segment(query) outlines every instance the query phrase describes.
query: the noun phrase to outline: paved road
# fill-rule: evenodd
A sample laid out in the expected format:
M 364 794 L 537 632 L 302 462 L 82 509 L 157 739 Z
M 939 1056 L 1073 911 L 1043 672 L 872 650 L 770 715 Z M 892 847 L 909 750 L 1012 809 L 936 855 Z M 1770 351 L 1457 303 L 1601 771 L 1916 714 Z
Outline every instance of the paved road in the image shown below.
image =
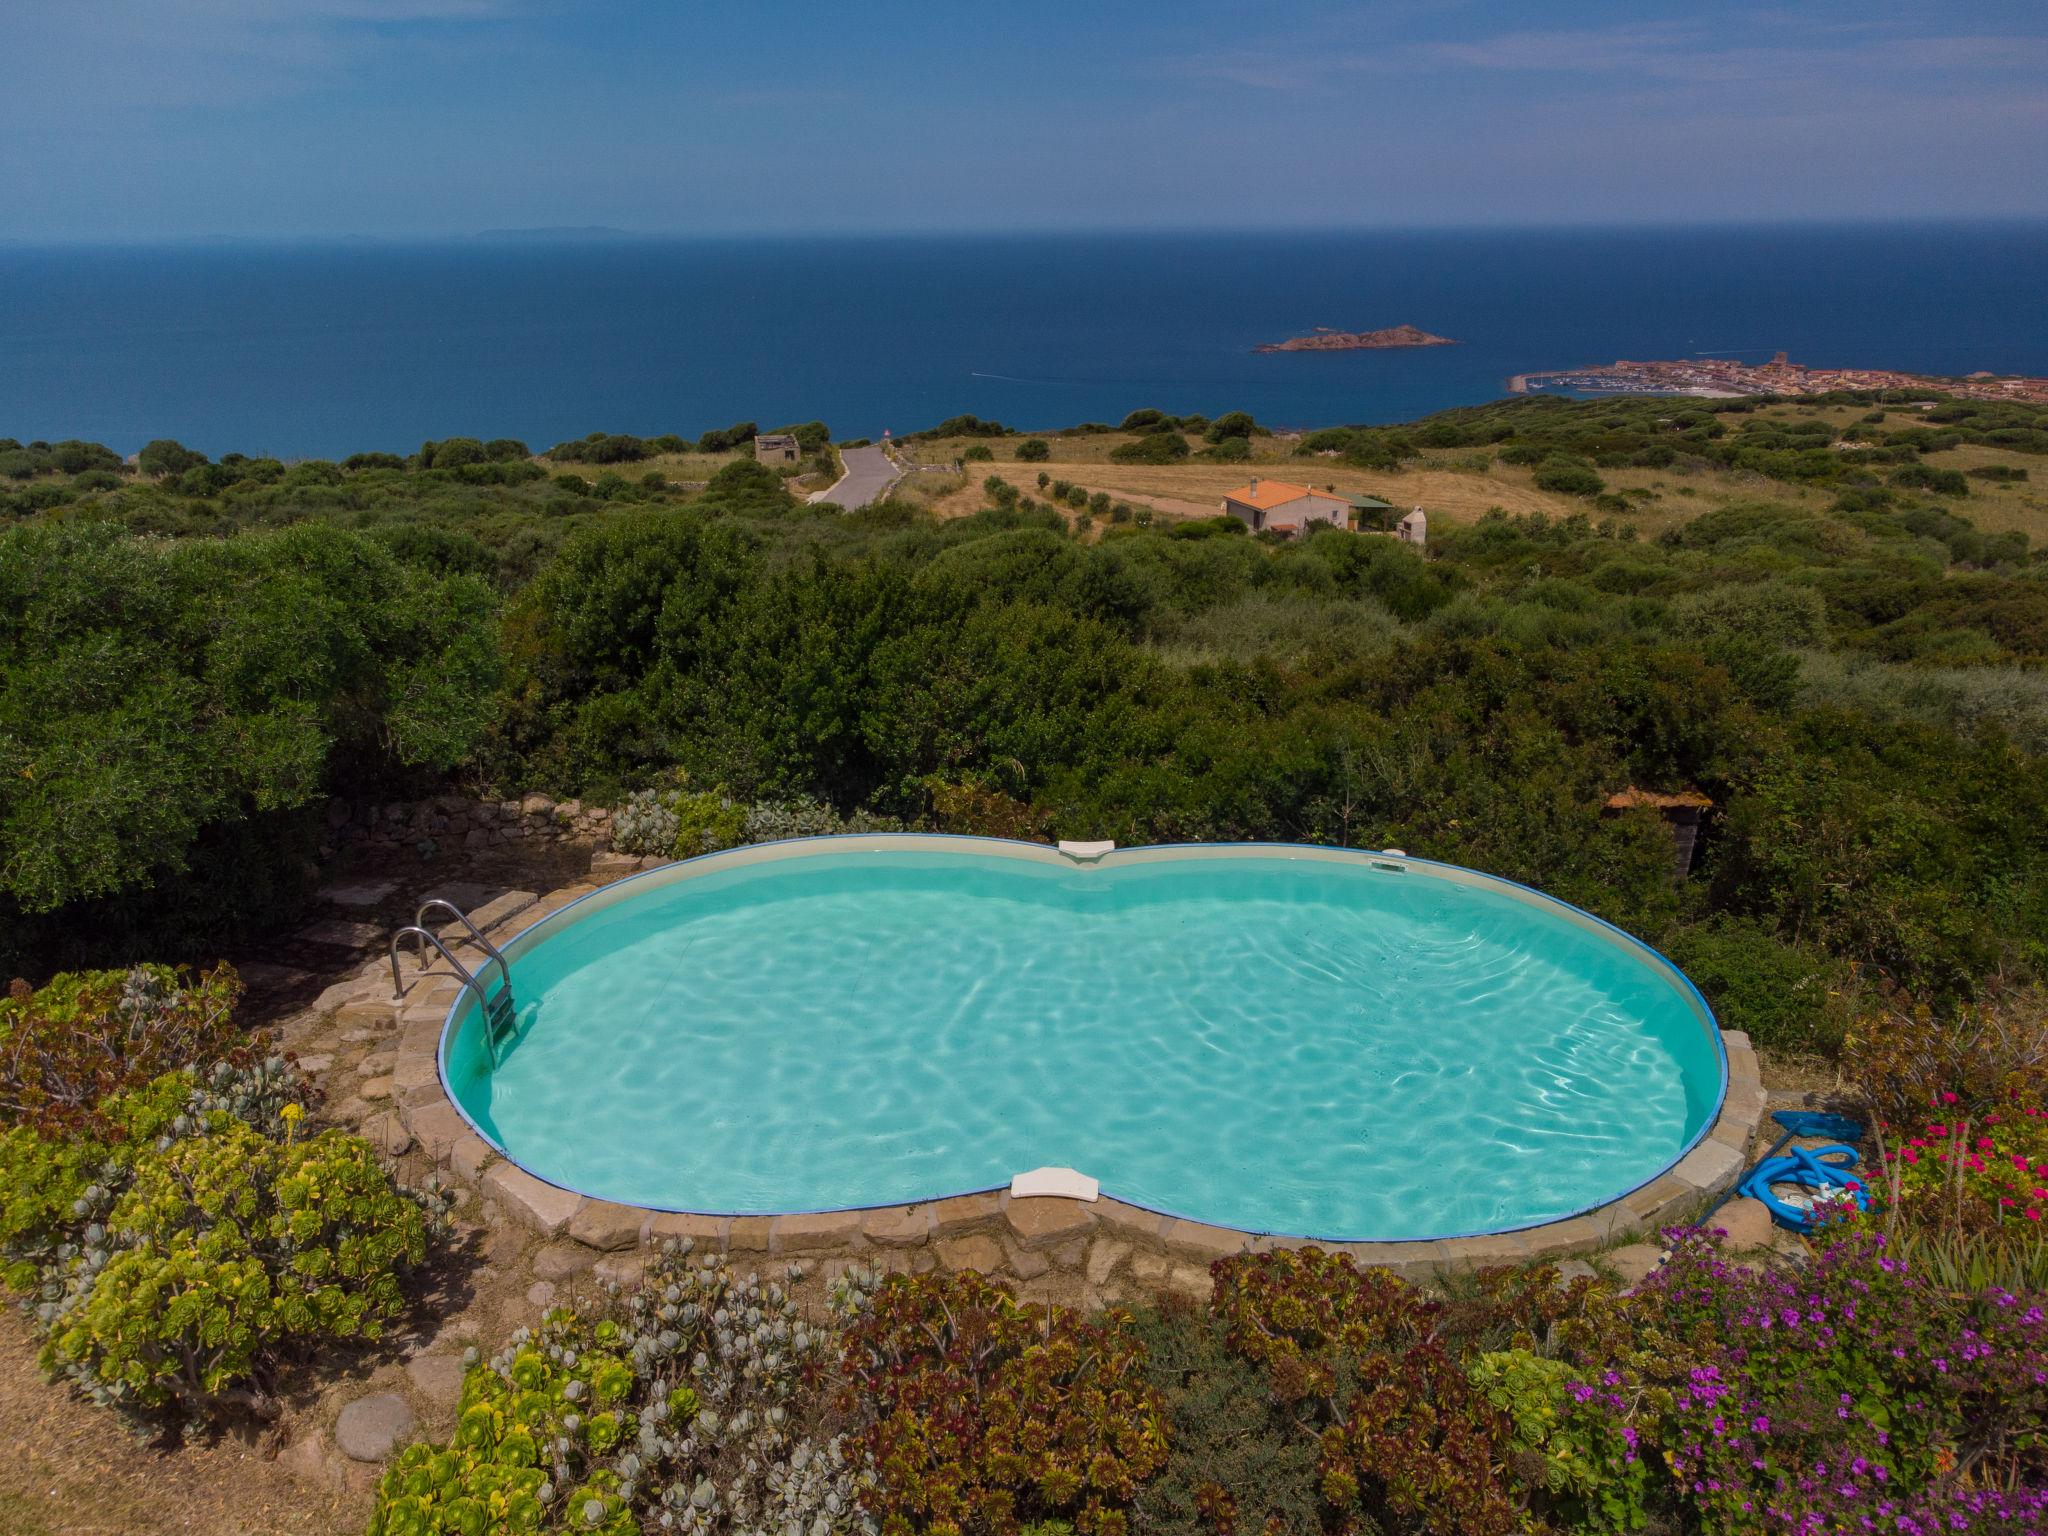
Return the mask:
M 841 456 L 846 473 L 837 485 L 815 497 L 817 501 L 834 503 L 847 510 L 855 510 L 880 497 L 897 478 L 899 472 L 880 446 L 841 449 Z

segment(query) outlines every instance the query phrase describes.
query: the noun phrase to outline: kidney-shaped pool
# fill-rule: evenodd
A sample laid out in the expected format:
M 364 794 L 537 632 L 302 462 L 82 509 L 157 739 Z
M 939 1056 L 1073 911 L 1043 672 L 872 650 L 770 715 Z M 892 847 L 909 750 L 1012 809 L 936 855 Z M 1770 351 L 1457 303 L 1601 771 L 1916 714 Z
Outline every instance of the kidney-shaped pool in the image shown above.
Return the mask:
M 1080 865 L 1042 847 L 958 838 L 821 838 L 733 851 L 648 871 L 550 916 L 508 946 L 521 1023 L 494 1067 L 467 994 L 453 1007 L 442 1045 L 442 1076 L 457 1107 L 499 1151 L 547 1181 L 600 1198 L 659 1209 L 739 1214 L 805 1212 L 909 1202 L 1006 1185 L 1016 1172 L 1057 1164 L 1094 1176 L 1106 1194 L 1161 1212 L 1255 1232 L 1351 1240 L 1431 1238 L 1510 1230 L 1565 1217 L 1618 1198 L 1672 1166 L 1714 1120 L 1725 1086 L 1725 1063 L 1711 1014 L 1682 974 L 1632 937 L 1533 890 L 1469 871 L 1401 857 L 1262 844 L 1133 849 Z

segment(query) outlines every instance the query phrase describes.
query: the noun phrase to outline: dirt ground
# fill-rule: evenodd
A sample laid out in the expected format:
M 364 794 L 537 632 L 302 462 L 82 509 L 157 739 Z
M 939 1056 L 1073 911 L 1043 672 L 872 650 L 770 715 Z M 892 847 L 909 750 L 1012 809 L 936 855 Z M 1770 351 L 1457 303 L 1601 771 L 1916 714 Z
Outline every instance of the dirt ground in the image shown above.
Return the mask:
M 274 1447 L 234 1436 L 169 1450 L 153 1448 L 124 1432 L 112 1418 L 44 1380 L 35 1363 L 35 1344 L 26 1320 L 12 1308 L 0 1309 L 0 1440 L 9 1450 L 0 1460 L 0 1530 L 11 1536 L 338 1536 L 362 1531 L 367 1517 L 367 1500 L 313 1488 L 287 1475 L 276 1463 Z

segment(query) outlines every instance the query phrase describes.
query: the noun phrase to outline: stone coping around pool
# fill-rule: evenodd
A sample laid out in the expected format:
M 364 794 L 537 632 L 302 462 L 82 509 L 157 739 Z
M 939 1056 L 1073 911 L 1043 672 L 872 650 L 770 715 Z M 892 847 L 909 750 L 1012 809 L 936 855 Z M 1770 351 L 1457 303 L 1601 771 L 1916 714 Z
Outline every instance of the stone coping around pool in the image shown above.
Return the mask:
M 414 971 L 404 998 L 394 1004 L 400 1030 L 392 1081 L 400 1119 L 429 1160 L 476 1189 L 502 1219 L 624 1259 L 665 1239 L 687 1237 L 701 1250 L 822 1260 L 835 1269 L 855 1260 L 904 1271 L 971 1268 L 1020 1284 L 1024 1293 L 1096 1303 L 1145 1297 L 1169 1288 L 1206 1295 L 1208 1264 L 1238 1253 L 1313 1246 L 1420 1280 L 1438 1272 L 1559 1258 L 1695 1219 L 1740 1177 L 1766 1114 L 1766 1101 L 1755 1053 L 1743 1032 L 1720 1031 L 1727 1084 L 1718 1116 L 1681 1159 L 1654 1179 L 1607 1204 L 1563 1220 L 1511 1232 L 1436 1240 L 1341 1242 L 1259 1234 L 1177 1218 L 1104 1196 L 1091 1202 L 1055 1196 L 1014 1197 L 1007 1187 L 909 1203 L 805 1214 L 729 1215 L 667 1212 L 602 1200 L 547 1183 L 506 1158 L 474 1129 L 446 1092 L 440 1068 L 441 1037 L 467 1017 L 460 983 L 447 970 Z M 678 867 L 665 865 L 602 887 L 572 886 L 502 916 L 484 932 L 514 957 L 558 910 L 614 901 L 628 888 Z M 935 839 L 878 837 L 862 841 L 926 851 Z M 936 839 L 987 849 L 984 839 Z M 1066 864 L 1047 846 L 1043 862 Z

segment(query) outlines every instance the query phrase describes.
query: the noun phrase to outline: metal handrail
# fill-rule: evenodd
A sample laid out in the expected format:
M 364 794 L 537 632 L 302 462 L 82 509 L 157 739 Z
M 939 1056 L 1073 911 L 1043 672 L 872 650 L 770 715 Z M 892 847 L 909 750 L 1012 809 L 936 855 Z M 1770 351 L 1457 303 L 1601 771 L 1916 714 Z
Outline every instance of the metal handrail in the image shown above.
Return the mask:
M 464 912 L 447 899 L 433 898 L 422 904 L 415 917 L 415 928 L 423 931 L 427 915 L 435 909 L 441 909 L 450 914 L 466 928 L 471 936 L 499 966 L 504 984 L 509 990 L 511 983 L 509 963 L 499 949 L 493 944 Z
M 460 982 L 474 993 L 480 1009 L 488 1011 L 489 999 L 482 983 L 457 960 L 439 937 L 424 927 L 413 925 L 396 930 L 390 943 L 390 960 L 394 984 L 394 999 L 402 999 L 404 992 L 399 963 L 399 945 L 406 937 L 415 937 L 431 944 L 451 966 Z

